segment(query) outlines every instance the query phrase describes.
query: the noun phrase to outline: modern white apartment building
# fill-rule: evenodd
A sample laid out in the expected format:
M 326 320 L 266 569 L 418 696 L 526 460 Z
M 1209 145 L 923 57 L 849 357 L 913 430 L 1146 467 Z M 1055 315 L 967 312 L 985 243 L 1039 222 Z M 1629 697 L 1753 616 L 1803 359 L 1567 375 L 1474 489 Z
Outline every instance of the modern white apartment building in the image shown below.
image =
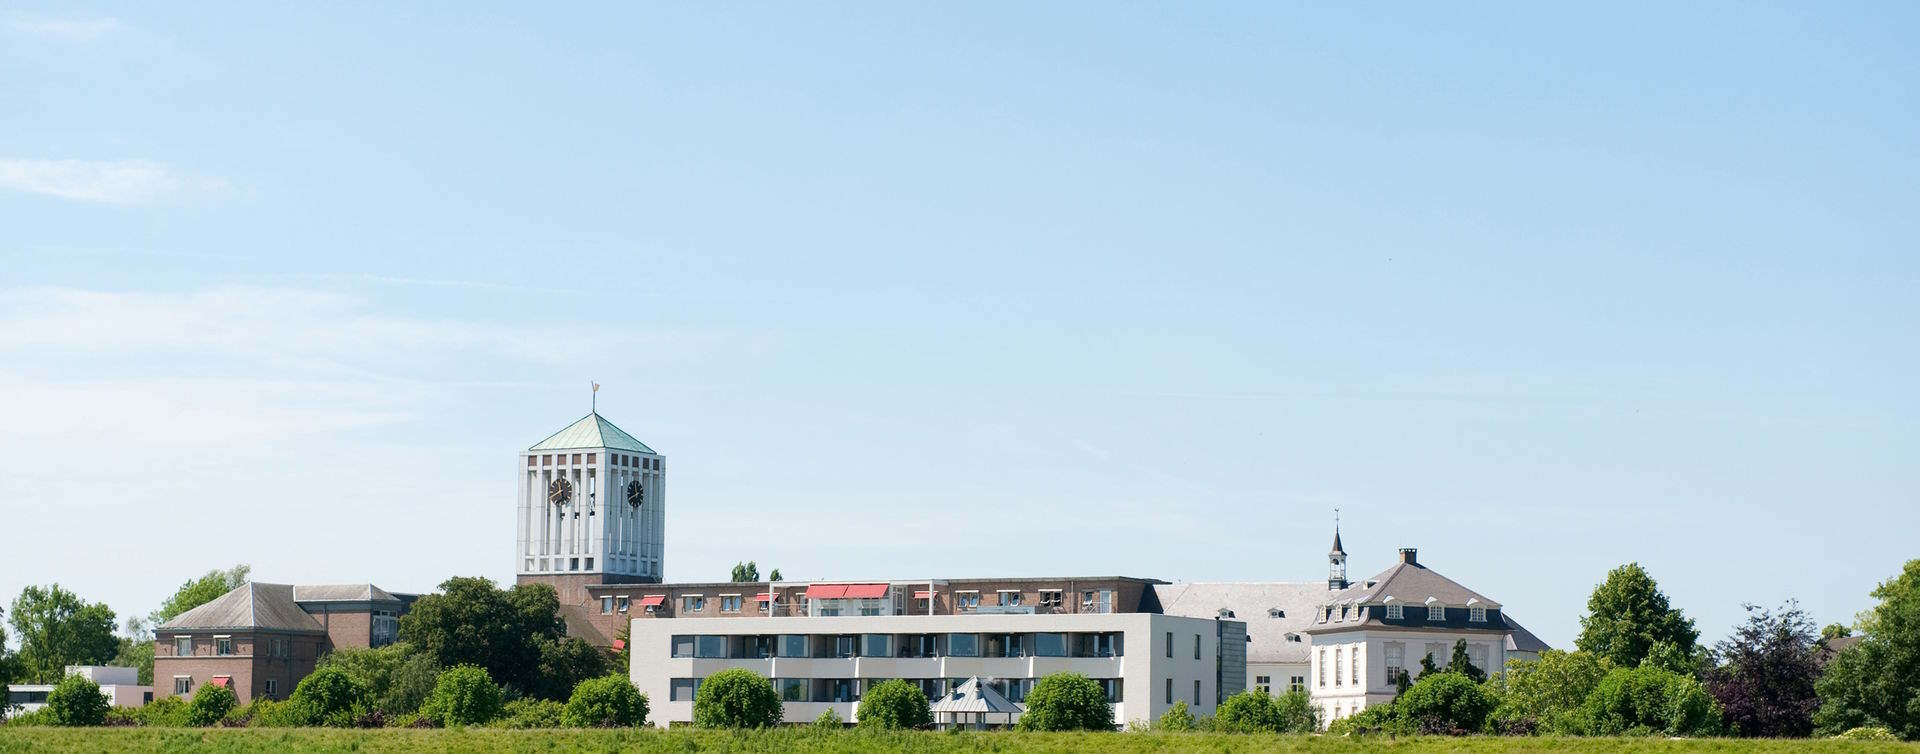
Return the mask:
M 651 619 L 631 620 L 631 679 L 651 700 L 650 720 L 659 726 L 692 720 L 694 695 L 703 679 L 723 669 L 744 668 L 772 680 L 783 701 L 786 722 L 810 722 L 829 708 L 848 722 L 858 721 L 860 696 L 875 684 L 894 678 L 916 682 L 933 698 L 976 676 L 1016 702 L 1022 702 L 1037 680 L 1057 672 L 1075 672 L 1096 680 L 1107 690 L 1117 725 L 1156 718 L 1177 702 L 1185 702 L 1196 715 L 1212 715 L 1224 685 L 1228 694 L 1241 690 L 1245 643 L 1244 624 L 1230 620 L 1194 618 L 1142 612 L 1056 614 L 982 611 L 969 614 L 797 616 Z

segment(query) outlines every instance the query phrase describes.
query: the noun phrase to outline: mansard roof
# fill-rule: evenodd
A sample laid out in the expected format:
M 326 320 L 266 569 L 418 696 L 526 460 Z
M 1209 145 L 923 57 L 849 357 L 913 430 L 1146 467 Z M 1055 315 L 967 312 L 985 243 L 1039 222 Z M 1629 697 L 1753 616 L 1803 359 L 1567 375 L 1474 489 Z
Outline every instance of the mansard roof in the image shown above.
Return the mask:
M 1381 604 L 1392 600 L 1404 605 L 1426 605 L 1430 600 L 1448 606 L 1462 606 L 1475 605 L 1498 609 L 1501 604 L 1417 563 L 1400 562 L 1372 578 L 1328 595 L 1323 602 L 1335 604 Z
M 1313 626 L 1319 607 L 1331 594 L 1325 581 L 1308 582 L 1191 582 L 1152 586 L 1161 603 L 1164 614 L 1200 618 L 1216 618 L 1222 609 L 1230 611 L 1233 619 L 1245 622 L 1248 637 L 1247 660 L 1254 663 L 1305 663 L 1309 661 L 1309 644 L 1302 635 Z M 1290 635 L 1302 639 L 1298 641 L 1289 640 Z
M 324 633 L 324 627 L 296 604 L 292 585 L 248 582 L 209 602 L 184 612 L 160 626 L 158 630 L 272 630 Z
M 654 454 L 653 450 L 595 412 L 586 416 L 529 448 L 530 451 L 589 449 L 604 448 Z

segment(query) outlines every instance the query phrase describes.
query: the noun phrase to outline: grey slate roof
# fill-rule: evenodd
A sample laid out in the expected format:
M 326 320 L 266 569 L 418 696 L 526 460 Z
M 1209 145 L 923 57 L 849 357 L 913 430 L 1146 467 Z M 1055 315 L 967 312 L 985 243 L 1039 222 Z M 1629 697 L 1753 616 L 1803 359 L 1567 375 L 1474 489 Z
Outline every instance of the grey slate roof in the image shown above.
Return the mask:
M 1506 650 L 1510 652 L 1514 651 L 1536 653 L 1552 648 L 1518 623 L 1503 609 L 1500 615 L 1510 633 L 1506 640 Z
M 1465 606 L 1471 603 L 1492 608 L 1500 607 L 1499 603 L 1421 565 L 1401 562 L 1372 578 L 1330 595 L 1321 601 L 1327 603 L 1381 604 L 1390 597 L 1402 604 L 1415 606 L 1424 605 L 1431 598 L 1450 606 Z
M 1024 706 L 1011 701 L 976 676 L 968 679 L 952 691 L 933 700 L 930 704 L 930 711 L 935 714 L 972 713 L 1012 714 L 1024 711 Z
M 160 626 L 160 630 L 242 630 L 265 629 L 321 633 L 325 631 L 322 625 L 294 603 L 294 586 L 249 582 L 207 603 L 184 612 Z
M 1251 663 L 1308 663 L 1310 640 L 1304 632 L 1312 626 L 1316 608 L 1332 595 L 1324 581 L 1314 582 L 1200 582 L 1153 585 L 1164 614 L 1200 618 L 1216 618 L 1222 608 L 1232 611 L 1234 619 L 1246 623 L 1248 635 L 1247 661 Z M 1299 636 L 1299 642 L 1288 641 L 1287 634 Z M 1285 617 L 1274 617 L 1271 611 L 1279 611 Z
M 379 601 L 400 602 L 399 598 L 383 589 L 369 583 L 363 584 L 310 585 L 294 585 L 293 599 L 297 602 L 320 602 L 324 601 L 361 602 Z
M 653 450 L 596 413 L 592 413 L 529 448 L 530 451 L 585 449 L 603 448 L 632 451 L 653 454 Z

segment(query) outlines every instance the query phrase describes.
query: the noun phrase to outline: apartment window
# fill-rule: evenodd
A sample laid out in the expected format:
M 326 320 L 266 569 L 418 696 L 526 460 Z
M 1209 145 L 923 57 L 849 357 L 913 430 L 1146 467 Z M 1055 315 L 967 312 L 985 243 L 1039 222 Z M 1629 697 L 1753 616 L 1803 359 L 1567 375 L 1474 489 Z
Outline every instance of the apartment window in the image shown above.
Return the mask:
M 1299 676 L 1290 676 L 1289 691 L 1305 691 L 1305 677 Z
M 603 596 L 601 599 L 601 614 L 611 614 L 614 609 L 614 597 L 610 596 Z
M 177 695 L 182 695 L 190 693 L 192 689 L 192 680 L 190 676 L 173 676 L 173 693 Z
M 1034 643 L 1034 655 L 1044 657 L 1067 657 L 1068 653 L 1067 635 L 1063 633 L 1036 633 Z
M 777 655 L 781 657 L 808 657 L 808 636 L 801 634 L 788 634 L 778 636 L 776 647 Z
M 1335 688 L 1343 686 L 1343 679 L 1340 672 L 1340 666 L 1342 665 L 1343 649 L 1335 647 L 1333 656 L 1334 660 L 1333 664 L 1334 668 L 1333 675 Z
M 1445 621 L 1445 607 L 1441 605 L 1430 605 L 1428 608 L 1428 621 Z
M 861 638 L 861 657 L 892 657 L 892 636 L 887 634 L 864 634 Z
M 1002 606 L 1018 606 L 1022 604 L 1022 593 L 1015 591 L 1000 591 L 998 594 L 998 604 Z
M 670 701 L 680 701 L 691 702 L 695 698 L 700 679 L 690 678 L 675 678 L 670 680 Z
M 1255 676 L 1255 686 L 1258 691 L 1263 694 L 1271 694 L 1271 676 Z
M 704 610 L 705 601 L 703 595 L 682 596 L 682 612 L 699 612 Z
M 553 461 L 553 456 L 549 454 L 542 456 L 542 465 L 552 465 Z
M 696 638 L 695 658 L 726 658 L 728 654 L 727 647 L 727 637 L 723 635 L 701 635 Z
M 1164 703 L 1169 704 L 1173 704 L 1173 678 L 1165 679 L 1164 690 Z
M 856 637 L 849 635 L 834 636 L 834 650 L 833 657 L 844 658 L 852 657 L 856 656 Z
M 1325 688 L 1327 673 L 1326 650 L 1322 649 L 1318 651 L 1318 661 L 1316 664 L 1316 685 L 1320 688 Z
M 1487 622 L 1487 608 L 1483 606 L 1472 606 L 1470 609 L 1470 622 L 1481 623 Z
M 287 647 L 285 639 L 277 638 L 271 639 L 270 648 L 271 656 L 277 658 L 283 658 L 287 656 Z
M 930 634 L 905 635 L 898 648 L 898 657 L 930 658 L 937 656 L 935 636 Z
M 1102 686 L 1108 702 L 1116 704 L 1124 702 L 1124 692 L 1123 679 L 1115 678 L 1106 678 L 1104 679 L 1093 679 Z
M 273 698 L 277 697 L 278 691 L 278 686 L 277 679 L 269 678 L 264 680 L 264 693 L 269 698 Z
M 736 613 L 741 611 L 742 603 L 742 597 L 739 595 L 721 595 L 720 611 L 724 613 Z
M 1121 640 L 1121 633 L 1094 633 L 1092 634 L 1075 634 L 1075 657 L 1116 657 L 1122 655 Z
M 1201 699 L 1201 680 L 1195 679 L 1193 683 L 1193 690 L 1192 705 L 1199 706 Z
M 581 454 L 576 453 L 571 456 L 571 463 L 577 465 L 581 463 Z
M 1195 660 L 1202 659 L 1202 635 L 1198 634 L 1194 634 L 1193 651 L 1193 656 Z
M 1063 592 L 1058 590 L 1044 590 L 1039 593 L 1039 604 L 1041 608 L 1046 609 L 1058 610 L 1064 605 Z
M 190 636 L 177 636 L 174 640 L 174 652 L 175 656 L 189 656 L 193 654 L 192 644 L 192 640 Z
M 1112 612 L 1114 590 L 1084 590 L 1081 595 L 1081 612 L 1096 613 L 1107 613 Z
M 569 558 L 569 570 L 576 571 L 580 570 L 580 558 L 576 557 Z M 577 518 L 577 513 L 575 515 Z
M 800 678 L 775 679 L 774 684 L 783 702 L 804 702 L 808 701 L 809 684 L 808 679 Z
M 585 560 L 585 569 L 590 571 L 594 569 L 594 563 L 595 559 L 592 557 L 587 557 Z M 594 514 L 590 509 L 589 514 L 590 516 Z
M 1174 657 L 1173 637 L 1173 633 L 1169 631 L 1165 633 L 1165 657 L 1170 658 Z
M 1391 686 L 1397 683 L 1397 679 L 1405 667 L 1405 644 L 1401 642 L 1387 642 L 1382 645 L 1384 654 L 1383 663 L 1385 667 L 1385 684 Z
M 229 636 L 215 636 L 216 655 L 226 656 L 234 654 L 233 639 Z
M 616 610 L 621 613 L 625 613 L 629 611 L 631 604 L 629 595 L 619 595 L 615 599 Z
M 686 658 L 694 656 L 695 648 L 695 637 L 691 635 L 673 635 L 672 640 L 671 658 Z
M 980 594 L 977 592 L 960 592 L 955 594 L 955 599 L 957 607 L 963 609 L 971 609 L 978 608 L 980 604 Z
M 978 635 L 972 634 L 956 634 L 948 634 L 948 656 L 959 657 L 974 657 L 979 656 Z
M 1403 605 L 1396 603 L 1386 605 L 1386 613 L 1385 617 L 1390 620 L 1400 620 L 1404 618 L 1404 614 Z

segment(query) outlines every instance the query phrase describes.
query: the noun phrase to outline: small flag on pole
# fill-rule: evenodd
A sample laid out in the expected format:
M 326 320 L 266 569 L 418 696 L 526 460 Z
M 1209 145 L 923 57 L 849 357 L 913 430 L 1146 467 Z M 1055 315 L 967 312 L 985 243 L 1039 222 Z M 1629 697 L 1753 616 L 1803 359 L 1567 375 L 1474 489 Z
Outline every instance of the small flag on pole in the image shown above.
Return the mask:
M 592 391 L 596 393 L 600 387 L 597 382 L 592 382 Z

